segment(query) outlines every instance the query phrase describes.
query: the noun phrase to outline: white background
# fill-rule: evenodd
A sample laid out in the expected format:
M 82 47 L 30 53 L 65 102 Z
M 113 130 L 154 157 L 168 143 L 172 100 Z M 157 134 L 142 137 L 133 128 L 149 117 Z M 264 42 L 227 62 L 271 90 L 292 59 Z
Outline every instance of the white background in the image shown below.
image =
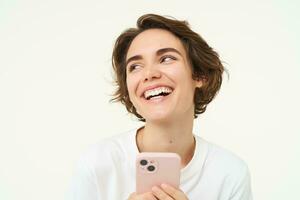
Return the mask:
M 220 55 L 231 77 L 227 79 L 225 75 L 222 88 L 218 96 L 209 106 L 206 113 L 195 120 L 195 133 L 234 152 L 247 162 L 251 171 L 254 197 L 258 200 L 300 199 L 299 186 L 300 170 L 299 104 L 300 46 L 299 5 L 298 1 L 270 1 L 266 0 L 238 1 L 179 1 L 173 0 L 149 1 L 116 1 L 32 0 L 0 0 L 0 200 L 28 199 L 33 200 L 58 200 L 64 198 L 76 159 L 87 146 L 104 138 L 140 125 L 134 118 L 127 114 L 123 105 L 109 103 L 110 95 L 114 92 L 111 64 L 111 56 L 114 40 L 126 28 L 135 26 L 136 20 L 141 14 L 150 13 L 169 15 L 182 20 L 188 20 L 193 30 L 200 33 L 206 40 Z

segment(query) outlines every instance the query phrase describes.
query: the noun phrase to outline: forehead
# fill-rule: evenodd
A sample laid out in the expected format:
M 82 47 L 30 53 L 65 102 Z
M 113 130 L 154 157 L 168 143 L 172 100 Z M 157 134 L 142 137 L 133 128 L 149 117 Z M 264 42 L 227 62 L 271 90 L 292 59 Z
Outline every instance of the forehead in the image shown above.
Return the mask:
M 185 50 L 179 38 L 178 38 L 170 32 L 162 29 L 150 29 L 145 31 L 144 31 L 135 37 L 130 46 L 127 53 L 126 58 L 137 55 L 141 55 L 155 53 L 158 49 L 165 48 L 174 48 L 181 52 L 183 56 L 184 54 L 185 56 Z

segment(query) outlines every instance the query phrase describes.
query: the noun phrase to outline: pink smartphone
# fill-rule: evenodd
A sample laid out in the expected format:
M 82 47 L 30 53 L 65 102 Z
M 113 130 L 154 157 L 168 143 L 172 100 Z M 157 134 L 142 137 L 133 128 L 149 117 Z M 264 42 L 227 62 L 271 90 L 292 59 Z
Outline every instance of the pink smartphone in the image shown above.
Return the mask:
M 161 152 L 163 153 L 153 152 L 144 152 L 138 154 L 136 160 L 136 193 L 141 194 L 146 192 L 150 192 L 153 186 L 159 186 L 163 183 L 168 184 L 176 188 L 179 188 L 180 180 L 181 159 L 179 155 L 175 153 L 169 153 Z

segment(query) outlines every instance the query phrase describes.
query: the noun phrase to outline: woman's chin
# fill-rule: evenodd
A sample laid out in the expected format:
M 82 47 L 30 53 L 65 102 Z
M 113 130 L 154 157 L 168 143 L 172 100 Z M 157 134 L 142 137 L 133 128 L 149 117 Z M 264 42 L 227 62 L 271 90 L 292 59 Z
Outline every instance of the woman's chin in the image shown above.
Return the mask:
M 152 123 L 161 123 L 170 121 L 171 116 L 166 114 L 160 113 L 152 113 L 151 115 L 145 116 L 145 119 L 147 123 L 151 122 Z

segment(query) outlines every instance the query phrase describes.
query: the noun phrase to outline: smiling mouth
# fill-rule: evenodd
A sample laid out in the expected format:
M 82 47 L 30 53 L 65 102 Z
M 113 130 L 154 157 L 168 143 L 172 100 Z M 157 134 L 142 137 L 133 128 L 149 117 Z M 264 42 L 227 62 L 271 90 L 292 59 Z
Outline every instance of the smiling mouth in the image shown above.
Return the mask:
M 155 97 L 163 96 L 167 96 L 171 93 L 161 93 L 161 94 L 150 96 L 145 99 L 148 100 L 149 100 Z
M 147 100 L 151 100 L 149 99 L 156 98 L 162 96 L 167 96 L 173 92 L 173 91 L 174 90 L 169 87 L 158 87 L 160 88 L 156 88 L 151 90 L 145 91 L 144 95 L 142 96 Z

